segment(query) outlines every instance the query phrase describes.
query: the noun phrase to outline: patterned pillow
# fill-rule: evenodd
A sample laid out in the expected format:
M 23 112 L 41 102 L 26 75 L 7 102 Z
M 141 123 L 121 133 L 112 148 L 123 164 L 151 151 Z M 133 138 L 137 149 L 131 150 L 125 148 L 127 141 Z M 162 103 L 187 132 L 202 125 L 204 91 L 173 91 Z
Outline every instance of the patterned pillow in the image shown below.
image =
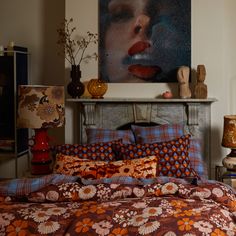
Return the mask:
M 183 135 L 184 135 L 184 128 L 183 124 L 163 124 L 165 125 L 161 125 L 155 126 L 145 127 L 134 125 L 131 126 L 132 131 L 133 130 L 135 137 L 136 143 L 147 143 L 162 142 L 171 140 L 179 137 Z
M 105 161 L 110 161 L 115 160 L 115 154 L 112 149 L 112 144 L 117 143 L 121 143 L 121 140 L 115 140 L 117 141 L 109 142 L 104 142 L 89 144 L 69 144 L 59 145 L 55 146 L 55 152 L 56 154 L 61 153 L 66 155 L 70 155 L 77 156 L 82 159 L 96 160 Z
M 154 155 L 158 157 L 158 166 L 157 171 L 159 176 L 178 177 L 199 177 L 195 171 L 191 166 L 190 161 L 188 154 L 189 145 L 190 141 L 190 135 L 184 135 L 174 140 L 163 142 L 149 144 L 147 143 L 145 144 L 116 144 L 112 145 L 117 156 L 121 159 L 125 159 L 142 158 L 142 157 Z
M 192 168 L 196 171 L 199 176 L 204 179 L 208 179 L 208 173 L 207 168 L 204 162 L 202 155 L 202 151 L 201 140 L 197 139 L 193 139 L 191 138 L 190 140 L 189 155 L 190 160 Z
M 54 173 L 59 174 L 74 176 L 78 176 L 82 178 L 86 178 L 95 179 L 104 176 L 103 169 L 103 161 L 98 161 L 84 160 L 77 157 L 79 156 L 72 156 L 61 154 L 57 154 L 55 163 L 54 168 Z M 101 167 L 101 169 L 98 168 Z M 99 172 L 102 171 L 102 173 Z
M 109 178 L 115 176 L 127 176 L 137 178 L 152 178 L 156 177 L 158 163 L 157 162 L 157 157 L 155 156 L 146 157 L 141 159 L 125 160 L 111 162 L 95 161 L 83 160 L 75 156 L 69 156 L 61 154 L 57 154 L 56 159 L 56 163 L 54 167 L 54 172 L 58 174 L 62 174 L 66 175 L 77 176 L 87 179 L 92 179 Z
M 147 157 L 130 160 L 122 160 L 113 162 L 109 162 L 109 163 L 104 165 L 105 167 L 106 176 L 105 177 L 107 178 L 115 176 L 125 176 L 137 178 L 152 178 L 156 177 L 157 169 L 158 164 L 157 161 L 158 160 L 156 156 L 149 156 Z
M 115 140 L 122 139 L 122 142 L 125 143 L 135 143 L 135 139 L 132 130 L 114 130 L 108 129 L 92 128 L 88 128 L 86 129 L 87 139 L 87 143 L 91 144 L 92 143 L 105 142 L 109 142 Z

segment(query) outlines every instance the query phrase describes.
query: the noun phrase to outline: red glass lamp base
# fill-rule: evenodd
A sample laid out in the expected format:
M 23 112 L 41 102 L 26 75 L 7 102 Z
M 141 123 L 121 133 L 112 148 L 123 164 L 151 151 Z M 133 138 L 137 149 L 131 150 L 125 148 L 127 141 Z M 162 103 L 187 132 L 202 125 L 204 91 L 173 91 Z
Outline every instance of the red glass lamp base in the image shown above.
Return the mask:
M 50 159 L 49 161 L 41 162 L 35 162 L 31 161 L 31 174 L 34 175 L 41 175 L 53 173 L 52 172 L 51 164 L 52 162 Z
M 52 172 L 52 168 L 51 167 L 52 161 L 50 157 L 50 147 L 48 141 L 49 143 L 49 137 L 47 133 L 47 129 L 42 129 L 35 129 L 35 135 L 33 139 L 34 143 L 34 144 L 31 148 L 32 157 L 31 164 L 31 174 L 36 175 L 50 174 Z

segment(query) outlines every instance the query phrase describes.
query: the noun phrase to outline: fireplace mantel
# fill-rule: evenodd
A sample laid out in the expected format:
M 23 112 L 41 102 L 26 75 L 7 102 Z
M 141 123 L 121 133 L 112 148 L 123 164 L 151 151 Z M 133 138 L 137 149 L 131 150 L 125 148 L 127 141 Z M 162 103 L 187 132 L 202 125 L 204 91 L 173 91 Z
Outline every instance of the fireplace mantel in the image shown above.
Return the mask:
M 85 98 L 78 98 L 80 99 L 74 98 L 68 98 L 67 101 L 72 102 L 97 102 L 101 103 L 112 102 L 116 103 L 125 102 L 133 102 L 148 103 L 146 102 L 155 103 L 157 102 L 162 103 L 179 103 L 177 102 L 186 103 L 190 102 L 197 103 L 211 103 L 217 101 L 217 99 L 213 98 L 201 99 L 197 99 L 191 98 L 185 99 L 175 98 L 171 99 L 155 98 L 114 98 L 110 97 L 110 98 L 99 99 Z
M 187 110 L 187 121 L 188 125 L 198 125 L 199 119 L 199 108 L 200 104 L 204 104 L 209 105 L 214 102 L 217 101 L 215 98 L 201 99 L 166 99 L 144 98 L 113 98 L 97 99 L 93 99 L 84 98 L 80 99 L 67 99 L 68 102 L 76 102 L 81 104 L 84 106 L 85 114 L 85 125 L 89 126 L 93 126 L 96 125 L 95 122 L 95 113 L 96 105 L 100 104 L 111 103 L 115 105 L 120 103 L 129 104 L 127 103 L 132 103 L 135 110 L 135 106 L 139 105 L 139 106 L 143 105 L 143 107 L 149 104 L 149 106 L 152 104 L 158 103 L 163 104 L 181 104 L 185 106 Z

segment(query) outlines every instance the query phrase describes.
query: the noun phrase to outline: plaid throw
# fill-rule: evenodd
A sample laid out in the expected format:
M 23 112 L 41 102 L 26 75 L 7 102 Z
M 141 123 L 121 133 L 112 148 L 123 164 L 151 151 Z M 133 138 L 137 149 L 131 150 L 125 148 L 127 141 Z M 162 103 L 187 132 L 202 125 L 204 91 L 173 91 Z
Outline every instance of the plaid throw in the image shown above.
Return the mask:
M 48 175 L 38 178 L 26 178 L 9 180 L 1 182 L 0 183 L 0 196 L 13 196 L 18 197 L 26 195 L 30 193 L 38 190 L 50 184 L 60 184 L 68 182 L 75 182 L 78 178 L 79 177 L 61 175 L 55 174 L 50 174 L 52 175 Z
M 184 178 L 186 179 L 180 178 L 176 178 L 164 176 L 160 176 L 153 178 L 139 178 L 139 179 L 131 177 L 123 176 L 118 176 L 120 177 L 114 176 L 116 177 L 107 178 L 92 180 L 85 179 L 81 179 L 81 182 L 85 185 L 105 184 L 120 184 L 139 185 L 147 185 L 155 183 L 165 184 L 166 183 L 171 182 L 183 184 L 191 184 L 195 178 Z

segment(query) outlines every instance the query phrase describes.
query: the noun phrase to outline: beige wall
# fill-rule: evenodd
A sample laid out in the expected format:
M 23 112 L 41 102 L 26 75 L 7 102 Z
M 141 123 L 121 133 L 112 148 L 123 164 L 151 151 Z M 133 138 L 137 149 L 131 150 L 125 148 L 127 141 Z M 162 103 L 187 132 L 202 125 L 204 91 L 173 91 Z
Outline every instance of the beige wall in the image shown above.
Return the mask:
M 212 154 L 213 164 L 212 169 L 217 164 L 221 164 L 222 158 L 229 150 L 221 147 L 221 140 L 224 114 L 236 114 L 236 96 L 234 92 L 236 88 L 236 43 L 236 29 L 234 25 L 236 21 L 235 8 L 236 10 L 236 0 L 192 0 L 192 69 L 196 69 L 198 64 L 204 64 L 207 70 L 206 83 L 208 86 L 208 97 L 216 98 L 218 101 L 212 105 Z M 73 17 L 76 21 L 80 22 L 81 30 L 97 30 L 97 0 L 66 0 L 66 18 Z M 156 97 L 166 90 L 170 84 L 109 84 L 109 88 L 106 97 Z M 84 81 L 92 77 L 97 77 L 97 64 L 90 63 L 90 68 L 82 68 Z M 68 122 L 68 131 L 66 134 L 66 140 L 72 141 L 74 136 L 72 126 L 69 125 L 74 121 Z M 68 116 L 67 119 L 71 119 L 73 112 L 70 108 L 67 112 Z M 177 87 L 172 84 L 174 92 L 177 93 Z
M 1 12 L 0 17 L 0 45 L 7 46 L 9 41 L 14 41 L 15 45 L 27 47 L 30 53 L 30 79 L 32 84 L 42 84 L 49 85 L 60 84 L 64 85 L 64 78 L 65 74 L 64 63 L 64 57 L 57 56 L 58 50 L 56 43 L 57 37 L 56 29 L 63 20 L 65 16 L 65 1 L 63 0 L 1 0 L 0 5 Z M 14 160 L 5 159 L 0 159 L 0 177 L 13 177 L 15 172 Z M 59 142 L 64 142 L 64 129 L 62 128 L 52 130 L 50 133 L 54 134 Z M 25 169 L 27 169 L 27 159 L 19 158 L 18 163 L 19 175 L 22 175 Z
M 64 80 L 64 67 L 63 69 L 64 58 L 57 55 L 57 47 L 56 42 L 57 38 L 56 29 L 65 16 L 64 10 L 65 6 L 64 0 L 23 0 L 19 1 L 15 0 L 1 0 L 0 29 L 0 45 L 6 46 L 9 41 L 14 41 L 15 45 L 24 46 L 28 48 L 31 55 L 31 81 L 35 84 L 53 84 L 58 83 L 63 84 Z
M 64 59 L 57 56 L 56 36 L 56 29 L 66 14 L 67 18 L 73 17 L 77 27 L 82 34 L 89 30 L 94 32 L 98 30 L 97 24 L 98 14 L 97 0 L 5 0 L 1 0 L 0 29 L 0 45 L 7 45 L 8 41 L 13 41 L 18 45 L 24 46 L 28 47 L 31 54 L 31 80 L 33 84 L 60 84 L 68 82 L 68 76 L 69 67 L 66 63 L 66 71 L 64 65 Z M 223 120 L 223 115 L 236 113 L 236 96 L 234 92 L 236 88 L 236 29 L 234 25 L 236 18 L 235 12 L 236 6 L 236 0 L 192 0 L 192 68 L 195 69 L 198 64 L 205 64 L 207 72 L 206 82 L 208 86 L 208 96 L 219 99 L 212 106 L 212 158 L 216 164 L 220 164 L 222 157 L 229 151 L 220 145 L 222 132 Z M 106 97 L 156 97 L 166 90 L 170 84 L 110 84 Z M 67 142 L 74 142 L 76 135 L 76 120 L 73 120 L 75 109 L 75 105 L 68 104 L 65 130 Z M 82 80 L 85 81 L 93 77 L 97 77 L 97 62 L 91 62 L 86 65 L 82 65 Z M 13 169 L 10 164 L 8 170 L 1 164 L 0 173 L 8 173 L 9 169 Z M 176 86 L 172 88 L 177 93 Z

